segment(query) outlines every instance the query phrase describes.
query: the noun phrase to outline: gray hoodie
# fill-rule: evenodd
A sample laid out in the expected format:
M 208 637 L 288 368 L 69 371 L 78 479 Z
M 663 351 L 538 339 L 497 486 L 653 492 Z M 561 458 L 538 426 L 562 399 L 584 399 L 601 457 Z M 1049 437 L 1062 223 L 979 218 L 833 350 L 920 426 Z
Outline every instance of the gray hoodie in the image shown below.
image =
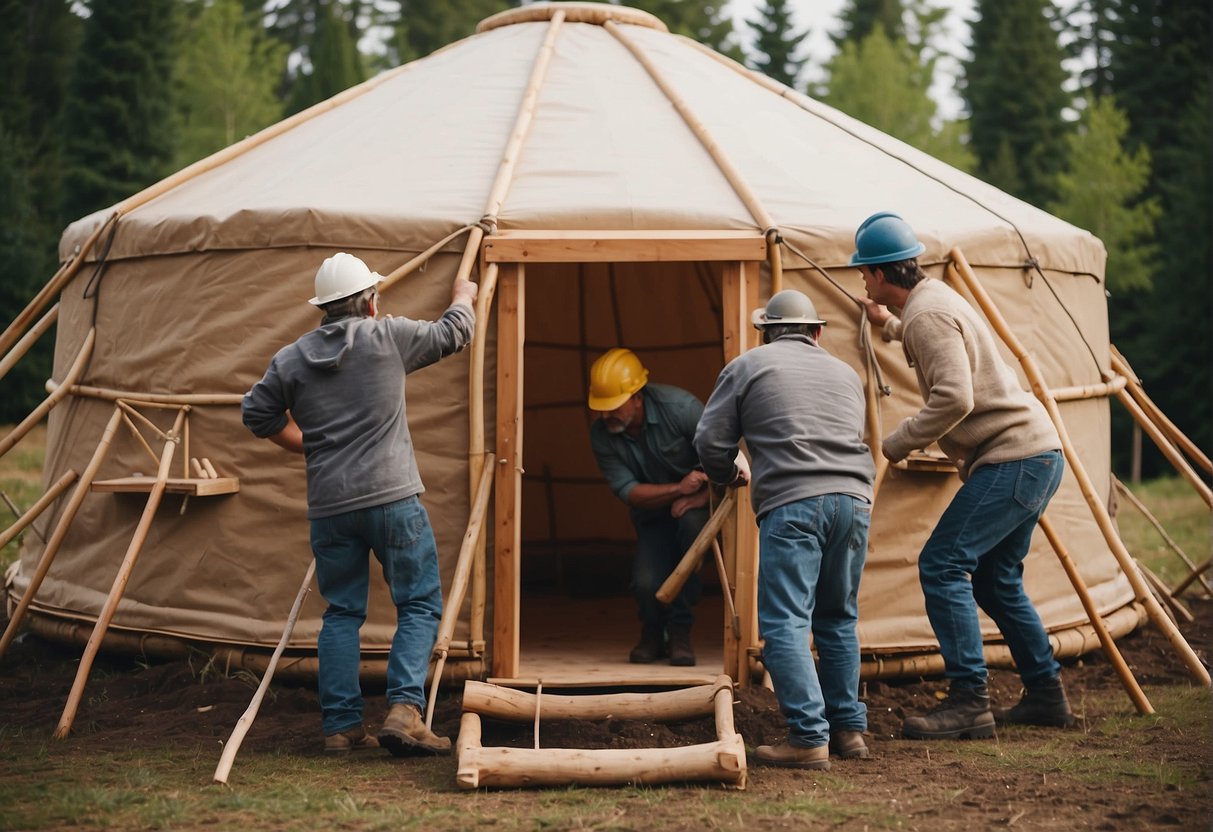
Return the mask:
M 871 502 L 875 466 L 869 448 L 863 441 L 865 402 L 862 385 L 854 370 L 803 335 L 785 335 L 768 344 L 743 353 L 721 371 L 697 428 L 694 443 L 705 472 L 716 483 L 730 482 L 736 474 L 735 461 L 739 440 L 744 437 L 752 460 L 752 503 L 759 520 L 774 508 L 810 497 L 842 492 Z
M 245 395 L 242 405 L 243 423 L 259 438 L 274 436 L 288 424 L 288 410 L 302 431 L 308 483 L 308 518 L 317 519 L 399 500 L 423 492 L 405 414 L 405 376 L 461 349 L 472 338 L 474 314 L 470 306 L 455 303 L 435 322 L 396 318 L 349 317 L 323 324 L 277 352 L 263 378 Z

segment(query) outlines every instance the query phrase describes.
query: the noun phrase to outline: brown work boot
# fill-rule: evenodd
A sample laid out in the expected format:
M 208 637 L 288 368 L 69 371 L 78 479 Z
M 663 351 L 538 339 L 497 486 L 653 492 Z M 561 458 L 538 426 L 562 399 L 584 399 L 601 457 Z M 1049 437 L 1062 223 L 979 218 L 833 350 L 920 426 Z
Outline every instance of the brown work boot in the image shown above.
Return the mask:
M 902 731 L 904 737 L 911 739 L 983 739 L 993 737 L 995 732 L 994 718 L 990 710 L 987 686 L 976 688 L 961 688 L 953 686 L 947 698 L 926 715 L 909 717 L 903 722 Z
M 758 763 L 772 766 L 818 770 L 827 770 L 831 767 L 828 744 L 812 747 L 803 747 L 792 745 L 786 739 L 774 745 L 760 745 L 755 750 L 755 758 Z
M 863 732 L 850 730 L 831 731 L 829 746 L 829 752 L 843 759 L 866 759 L 870 757 L 870 753 L 863 736 Z
M 375 737 L 367 734 L 363 726 L 359 725 L 345 731 L 325 736 L 324 741 L 324 753 L 329 754 L 345 754 L 354 751 L 378 748 L 380 744 Z
M 670 626 L 669 631 L 669 642 L 668 646 L 669 664 L 673 666 L 695 666 L 696 658 L 690 641 L 690 626 Z
M 450 738 L 436 736 L 426 727 L 417 706 L 404 703 L 396 703 L 391 705 L 389 712 L 378 734 L 379 744 L 388 749 L 393 756 L 423 756 L 449 753 L 451 748 Z
M 1050 727 L 1073 727 L 1077 720 L 1071 709 L 1063 686 L 1059 677 L 1052 677 L 1027 687 L 1019 703 L 1010 708 L 993 708 L 994 721 L 999 725 L 1012 724 L 1032 725 Z
M 646 664 L 651 663 L 667 655 L 664 633 L 661 627 L 650 625 L 644 625 L 639 643 L 631 650 L 628 662 Z

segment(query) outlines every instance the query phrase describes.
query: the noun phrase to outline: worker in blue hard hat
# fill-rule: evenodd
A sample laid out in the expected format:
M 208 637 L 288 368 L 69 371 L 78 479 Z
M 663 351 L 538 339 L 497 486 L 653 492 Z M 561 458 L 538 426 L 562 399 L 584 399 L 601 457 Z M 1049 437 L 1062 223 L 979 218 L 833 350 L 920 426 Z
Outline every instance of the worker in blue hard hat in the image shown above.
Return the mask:
M 993 737 L 996 723 L 1018 723 L 1064 727 L 1075 723 L 1060 677 L 1060 668 L 1038 614 L 1024 590 L 1022 574 L 1034 527 L 1062 479 L 1064 467 L 1059 436 L 1042 404 L 1022 388 L 1014 370 L 1002 359 L 990 329 L 973 308 L 944 282 L 926 277 L 917 259 L 926 249 L 907 222 L 896 213 L 882 212 L 869 217 L 858 229 L 852 263 L 862 273 L 868 297 L 864 302 L 868 319 L 883 329 L 884 340 L 900 340 L 917 378 L 925 406 L 883 439 L 882 453 L 894 463 L 935 441 L 958 467 L 963 483 L 919 554 L 919 574 L 927 614 L 939 643 L 950 685 L 948 698 L 928 714 L 906 718 L 902 734 L 913 739 Z M 991 710 L 978 607 L 999 626 L 1026 689 L 1021 701 L 1012 708 Z M 900 318 L 890 313 L 889 306 L 900 308 Z

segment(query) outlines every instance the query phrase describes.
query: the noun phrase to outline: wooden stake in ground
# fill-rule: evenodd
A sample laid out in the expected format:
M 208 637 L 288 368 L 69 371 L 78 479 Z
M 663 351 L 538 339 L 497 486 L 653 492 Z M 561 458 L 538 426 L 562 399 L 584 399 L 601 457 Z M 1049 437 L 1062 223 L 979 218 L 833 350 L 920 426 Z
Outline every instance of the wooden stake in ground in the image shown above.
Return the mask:
M 305 598 L 309 591 L 315 570 L 315 560 L 311 559 L 307 570 L 287 619 L 281 638 L 269 662 L 259 686 L 246 710 L 239 719 L 225 747 L 213 777 L 214 782 L 226 784 L 235 757 L 244 738 L 258 713 L 261 702 L 268 688 L 278 662 L 292 633 Z
M 704 554 L 726 520 L 731 516 L 736 500 L 736 491 L 730 488 L 686 552 L 681 560 L 655 594 L 658 600 L 667 604 L 671 603 L 681 590 L 689 578 L 699 567 Z
M 1014 334 L 999 310 L 975 276 L 959 247 L 950 251 L 951 267 L 968 288 L 996 332 L 1019 361 L 1026 374 L 1033 392 L 1045 407 L 1058 432 L 1067 463 L 1110 549 L 1138 597 L 1144 604 L 1152 622 L 1163 632 L 1194 677 L 1207 688 L 1211 683 L 1209 671 L 1166 615 L 1137 570 L 1092 482 L 1074 448 L 1067 430 L 1040 370 Z
M 149 494 L 148 500 L 133 537 L 86 647 L 64 711 L 53 736 L 58 740 L 68 737 L 92 665 L 98 652 L 106 630 L 116 611 L 136 561 L 139 555 L 164 492 L 182 424 L 189 407 L 182 407 L 178 412 L 174 425 L 165 444 L 156 480 Z

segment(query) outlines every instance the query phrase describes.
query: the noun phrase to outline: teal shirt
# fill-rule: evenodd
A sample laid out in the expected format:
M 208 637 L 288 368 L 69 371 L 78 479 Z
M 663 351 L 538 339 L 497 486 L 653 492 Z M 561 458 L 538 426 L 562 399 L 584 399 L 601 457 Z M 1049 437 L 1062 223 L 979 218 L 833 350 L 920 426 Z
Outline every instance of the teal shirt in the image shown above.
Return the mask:
M 643 388 L 645 425 L 639 436 L 634 438 L 626 433 L 610 434 L 599 419 L 591 424 L 591 446 L 602 474 L 613 492 L 626 504 L 631 491 L 638 484 L 665 484 L 679 481 L 700 464 L 693 443 L 696 428 L 704 405 L 689 392 L 673 386 L 650 383 Z

